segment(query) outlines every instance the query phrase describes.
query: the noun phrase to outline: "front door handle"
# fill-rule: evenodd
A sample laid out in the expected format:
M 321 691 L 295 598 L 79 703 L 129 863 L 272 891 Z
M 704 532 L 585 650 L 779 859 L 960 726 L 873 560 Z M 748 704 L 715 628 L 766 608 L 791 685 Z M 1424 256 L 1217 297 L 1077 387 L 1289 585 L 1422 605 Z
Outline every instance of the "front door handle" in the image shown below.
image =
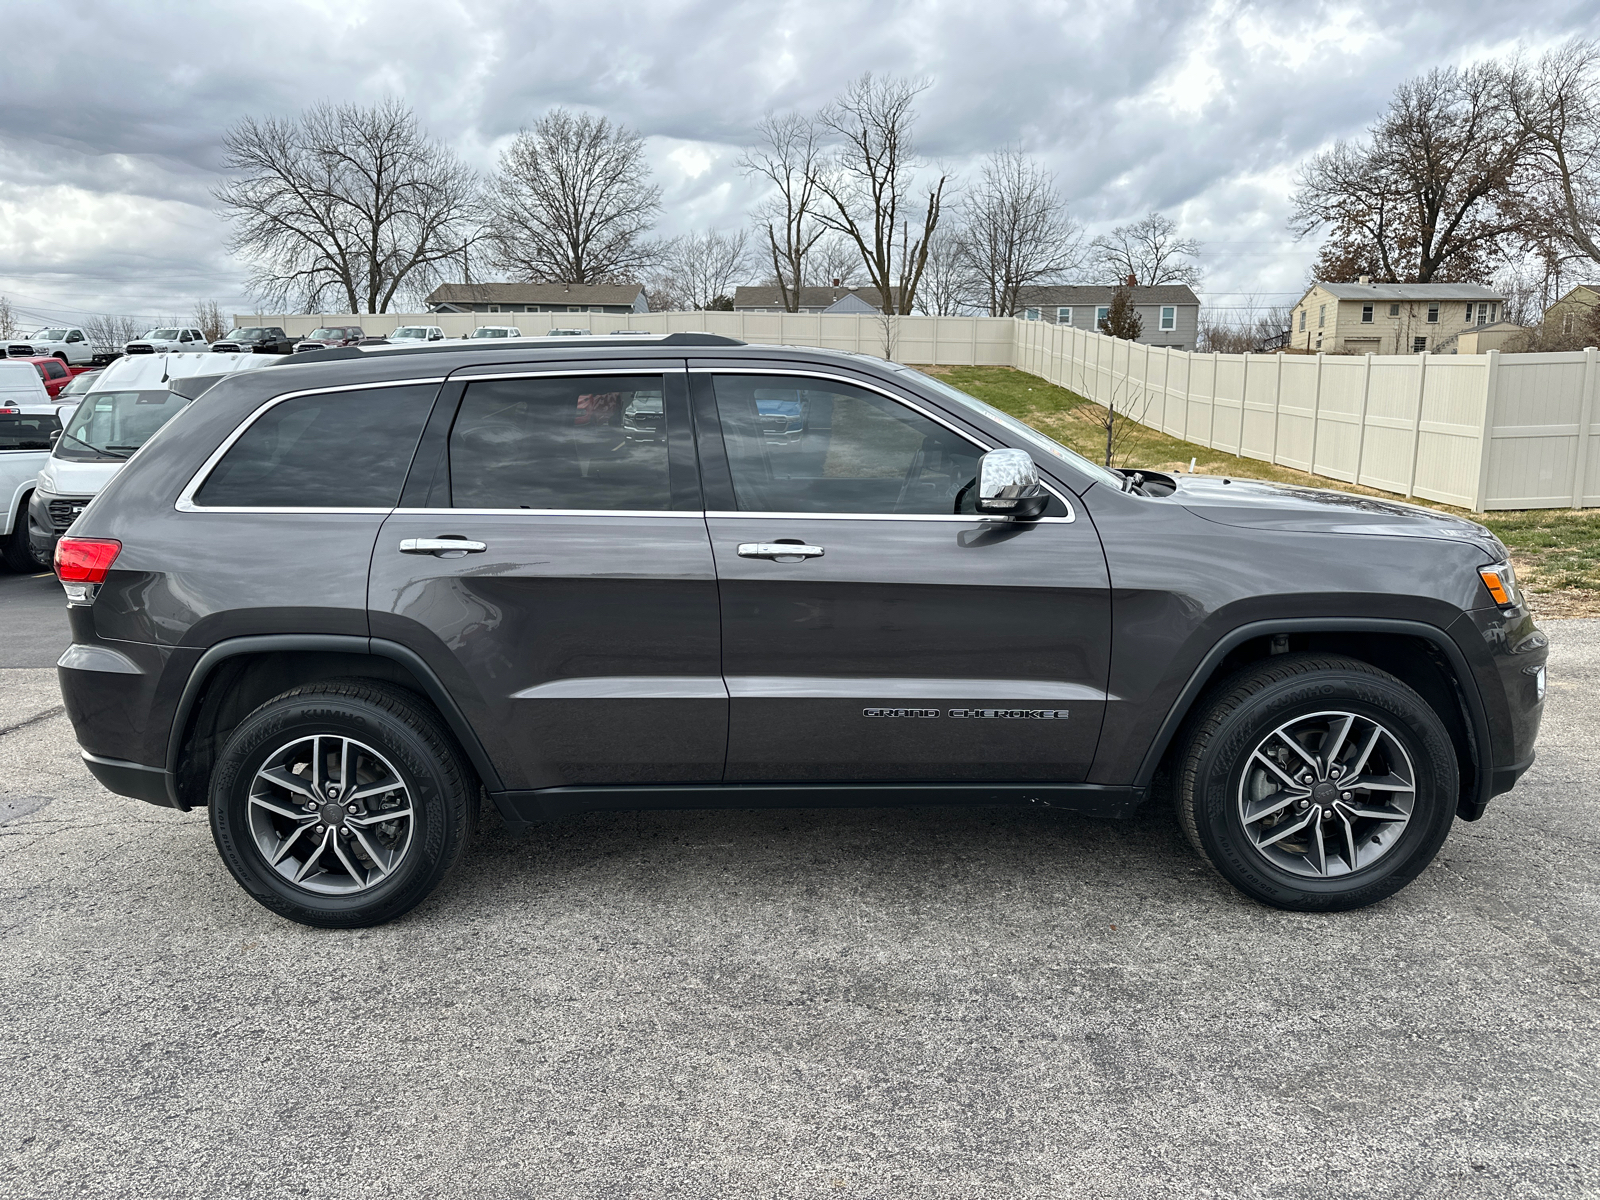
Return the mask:
M 740 557 L 772 559 L 776 560 L 813 558 L 823 556 L 825 552 L 824 547 L 795 543 L 781 543 L 743 543 L 738 545 L 737 552 Z
M 399 548 L 401 553 L 420 554 L 433 554 L 440 557 L 449 556 L 458 557 L 462 554 L 484 552 L 487 548 L 487 543 L 452 537 L 439 538 L 409 538 L 401 540 Z

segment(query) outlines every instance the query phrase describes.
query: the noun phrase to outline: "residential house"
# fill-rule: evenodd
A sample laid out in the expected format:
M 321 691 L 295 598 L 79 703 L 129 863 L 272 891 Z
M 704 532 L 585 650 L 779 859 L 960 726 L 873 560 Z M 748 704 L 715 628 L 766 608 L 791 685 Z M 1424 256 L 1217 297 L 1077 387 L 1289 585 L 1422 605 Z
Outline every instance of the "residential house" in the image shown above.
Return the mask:
M 1492 350 L 1505 350 L 1508 344 L 1523 337 L 1529 332 L 1526 327 L 1504 320 L 1482 326 L 1474 326 L 1441 344 L 1438 351 L 1442 353 L 1479 354 Z
M 426 299 L 428 311 L 436 313 L 492 313 L 583 312 L 622 315 L 648 312 L 646 292 L 640 284 L 485 283 L 481 284 L 440 284 Z
M 1312 352 L 1398 354 L 1442 351 L 1453 346 L 1461 333 L 1498 322 L 1505 297 L 1487 286 L 1459 283 L 1402 284 L 1372 283 L 1367 276 L 1354 283 L 1315 283 L 1292 309 L 1289 348 Z
M 1142 323 L 1138 342 L 1174 349 L 1195 350 L 1198 334 L 1200 301 L 1186 285 L 1132 286 L 1130 299 Z M 1108 313 L 1116 288 L 1108 286 L 1046 285 L 1019 288 L 1019 315 L 1024 319 L 1045 321 L 1098 332 L 1099 322 Z
M 1579 332 L 1585 321 L 1591 318 L 1595 309 L 1600 306 L 1600 285 L 1588 284 L 1575 287 L 1550 306 L 1544 313 L 1543 322 L 1549 332 L 1563 334 Z
M 843 287 L 836 284 L 830 287 L 803 287 L 799 289 L 798 311 L 802 313 L 835 313 L 858 314 L 883 312 L 880 292 L 875 287 Z M 734 312 L 786 312 L 781 289 L 777 286 L 737 286 L 733 298 Z

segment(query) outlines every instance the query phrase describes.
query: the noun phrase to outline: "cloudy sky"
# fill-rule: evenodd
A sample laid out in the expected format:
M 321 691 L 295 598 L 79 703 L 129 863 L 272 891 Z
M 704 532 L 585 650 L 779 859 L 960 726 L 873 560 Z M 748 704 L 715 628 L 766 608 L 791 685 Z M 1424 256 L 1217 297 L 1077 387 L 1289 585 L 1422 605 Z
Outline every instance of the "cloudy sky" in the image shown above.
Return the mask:
M 243 115 L 291 115 L 315 100 L 368 102 L 396 94 L 470 162 L 487 170 L 516 131 L 553 105 L 593 109 L 641 130 L 667 207 L 662 232 L 740 224 L 757 195 L 735 169 L 740 146 L 765 109 L 814 111 L 863 70 L 930 78 L 917 129 L 924 154 L 966 174 L 995 146 L 1018 145 L 1050 165 L 1075 214 L 1093 233 L 1158 208 L 1203 242 L 1207 301 L 1220 308 L 1297 292 L 1314 247 L 1293 243 L 1284 225 L 1296 163 L 1338 137 L 1360 133 L 1400 81 L 1436 65 L 1459 64 L 1600 32 L 1600 0 L 1414 0 L 1356 3 L 1118 2 L 839 2 L 403 0 L 252 4 L 62 2 L 44 16 L 55 51 L 9 55 L 0 90 L 0 291 L 27 320 L 61 320 L 104 311 L 158 319 L 213 297 L 229 312 L 252 308 L 209 193 L 217 177 L 222 131 Z

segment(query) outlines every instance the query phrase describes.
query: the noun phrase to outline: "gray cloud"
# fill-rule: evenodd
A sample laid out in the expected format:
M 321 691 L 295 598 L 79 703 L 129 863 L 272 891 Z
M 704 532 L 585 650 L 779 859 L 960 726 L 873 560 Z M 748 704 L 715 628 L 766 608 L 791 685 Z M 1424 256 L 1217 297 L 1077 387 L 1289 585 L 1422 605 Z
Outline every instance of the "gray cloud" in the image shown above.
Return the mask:
M 816 109 L 862 70 L 931 77 L 918 128 L 923 149 L 960 175 L 996 145 L 1021 145 L 1051 166 L 1078 216 L 1096 230 L 1160 207 L 1206 244 L 1207 287 L 1218 293 L 1296 290 L 1312 248 L 1292 244 L 1283 224 L 1294 163 L 1336 137 L 1358 134 L 1399 82 L 1420 71 L 1600 29 L 1600 0 L 1498 5 L 1483 0 L 1361 3 L 1016 3 L 668 2 L 636 4 L 349 2 L 334 6 L 280 0 L 261 21 L 237 5 L 78 3 L 51 17 L 72 53 L 15 55 L 0 82 L 0 290 L 26 311 L 180 313 L 198 296 L 246 309 L 243 266 L 230 258 L 210 197 L 226 125 L 244 115 L 290 114 L 317 100 L 370 102 L 390 93 L 404 98 L 432 131 L 484 170 L 516 130 L 556 103 L 600 110 L 644 132 L 668 208 L 662 231 L 740 223 L 755 194 L 734 166 L 745 133 L 767 108 Z

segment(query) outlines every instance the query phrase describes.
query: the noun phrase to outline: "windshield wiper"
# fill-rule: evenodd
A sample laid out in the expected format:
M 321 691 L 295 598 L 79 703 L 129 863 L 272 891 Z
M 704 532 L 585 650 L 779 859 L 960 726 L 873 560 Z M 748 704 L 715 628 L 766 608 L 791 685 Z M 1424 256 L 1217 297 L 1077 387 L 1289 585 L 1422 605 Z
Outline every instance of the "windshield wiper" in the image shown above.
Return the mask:
M 96 446 L 68 432 L 62 431 L 62 438 L 73 441 L 96 453 L 120 460 L 126 460 L 137 447 L 128 447 L 129 454 L 119 454 L 114 452 L 113 448 Z

